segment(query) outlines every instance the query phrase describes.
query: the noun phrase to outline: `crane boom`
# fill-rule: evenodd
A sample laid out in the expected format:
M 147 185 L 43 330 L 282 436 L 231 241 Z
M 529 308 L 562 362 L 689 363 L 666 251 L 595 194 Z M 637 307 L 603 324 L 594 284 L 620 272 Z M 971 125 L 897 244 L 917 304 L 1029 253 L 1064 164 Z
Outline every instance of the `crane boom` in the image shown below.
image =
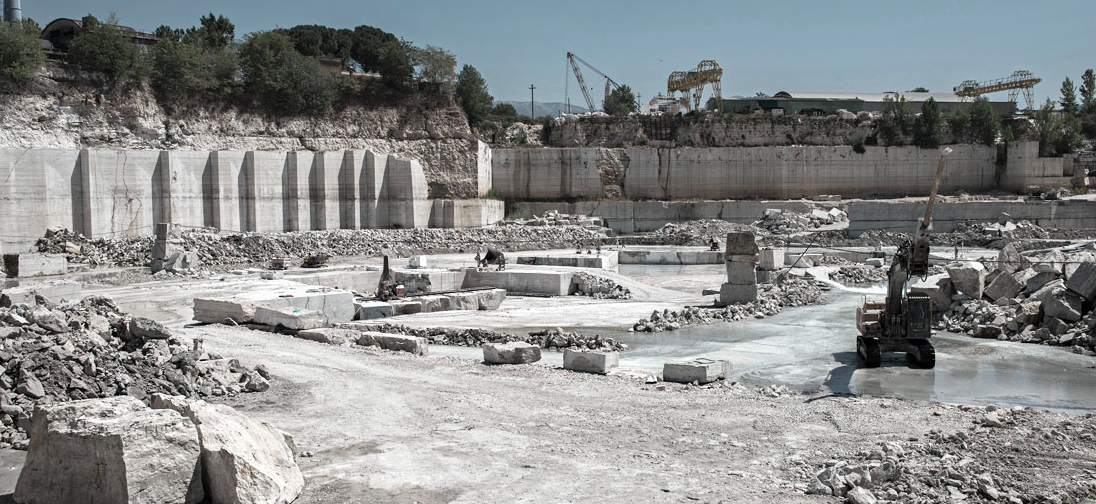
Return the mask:
M 588 110 L 592 112 L 592 111 L 596 110 L 594 104 L 581 72 L 575 60 L 576 58 L 572 53 L 568 52 L 567 57 L 588 106 Z

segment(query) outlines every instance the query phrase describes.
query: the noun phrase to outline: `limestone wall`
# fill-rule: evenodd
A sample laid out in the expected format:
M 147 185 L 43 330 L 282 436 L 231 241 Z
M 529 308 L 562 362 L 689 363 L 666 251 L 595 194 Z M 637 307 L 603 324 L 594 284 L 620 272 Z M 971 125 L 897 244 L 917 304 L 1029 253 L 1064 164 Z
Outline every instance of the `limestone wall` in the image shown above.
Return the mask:
M 503 210 L 500 200 L 439 200 L 440 205 L 428 199 L 428 182 L 419 162 L 363 150 L 319 151 L 170 151 L 103 149 L 0 149 L 0 252 L 26 251 L 51 227 L 65 227 L 96 239 L 118 235 L 151 235 L 156 222 L 174 222 L 184 226 L 209 227 L 231 231 L 293 231 L 302 230 L 440 226 L 453 227 L 481 226 L 502 220 Z
M 809 197 L 821 194 L 840 194 L 847 197 L 923 195 L 927 193 L 933 181 L 939 156 L 938 150 L 913 147 L 867 147 L 865 153 L 857 154 L 850 146 L 774 146 L 770 147 L 652 148 L 603 149 L 590 148 L 541 149 L 497 149 L 492 152 L 494 189 L 501 197 L 519 199 L 598 198 L 612 196 L 617 183 L 622 180 L 621 197 L 634 199 L 740 199 Z M 950 156 L 942 190 L 986 191 L 995 187 L 995 148 L 978 145 L 957 145 Z M 602 162 L 600 166 L 614 166 L 614 173 L 599 174 L 599 161 L 610 156 L 613 162 Z
M 1005 212 L 1011 220 L 1027 220 L 1045 228 L 1071 229 L 1076 228 L 1096 228 L 1096 201 L 1087 200 L 1037 201 L 976 201 L 935 204 L 932 217 L 933 232 L 947 232 L 953 230 L 957 222 L 969 221 L 984 222 L 997 222 Z M 877 229 L 910 233 L 925 209 L 925 203 L 874 201 L 849 202 L 846 209 L 849 217 L 848 235 L 855 237 L 865 231 Z

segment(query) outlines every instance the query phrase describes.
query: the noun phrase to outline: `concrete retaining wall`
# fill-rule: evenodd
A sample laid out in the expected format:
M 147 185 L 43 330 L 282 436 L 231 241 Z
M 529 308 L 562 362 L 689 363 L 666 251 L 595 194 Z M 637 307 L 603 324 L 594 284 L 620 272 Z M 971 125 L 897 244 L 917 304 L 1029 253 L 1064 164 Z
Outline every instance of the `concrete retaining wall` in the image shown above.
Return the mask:
M 400 227 L 467 227 L 491 224 L 503 218 L 503 204 L 496 200 L 429 200 L 426 178 L 418 162 L 362 150 L 326 151 L 150 151 L 103 149 L 0 149 L 0 252 L 28 251 L 49 227 L 64 227 L 94 238 L 122 235 L 151 235 L 156 222 L 174 222 L 185 226 L 210 227 L 232 231 L 282 231 Z
M 627 148 L 613 151 L 625 162 L 623 178 L 623 195 L 627 198 L 682 199 L 802 198 L 823 194 L 840 194 L 847 197 L 876 195 L 881 196 L 926 195 L 934 179 L 939 154 L 937 150 L 912 147 L 867 147 L 865 153 L 859 155 L 849 146 L 781 146 L 772 147 L 672 148 Z M 493 188 L 502 197 L 520 199 L 597 198 L 606 196 L 597 167 L 601 150 L 594 148 L 497 149 L 492 152 Z M 956 145 L 949 159 L 949 167 L 942 183 L 942 190 L 984 191 L 995 187 L 995 148 L 979 145 Z

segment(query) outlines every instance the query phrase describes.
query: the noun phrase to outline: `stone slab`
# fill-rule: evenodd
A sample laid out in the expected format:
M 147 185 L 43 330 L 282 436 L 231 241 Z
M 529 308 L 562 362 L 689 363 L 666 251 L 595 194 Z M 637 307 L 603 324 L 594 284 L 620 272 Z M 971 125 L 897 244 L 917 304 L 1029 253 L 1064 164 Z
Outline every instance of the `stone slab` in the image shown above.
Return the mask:
M 256 303 L 238 298 L 194 298 L 193 319 L 205 323 L 220 323 L 229 318 L 238 323 L 249 323 L 254 321 Z
M 556 271 L 483 271 L 467 270 L 465 275 L 463 288 L 489 287 L 504 289 L 508 292 L 552 295 L 557 296 L 564 296 L 569 294 L 572 281 L 573 273 Z
M 296 330 L 314 329 L 325 326 L 325 317 L 323 313 L 317 310 L 311 310 L 285 306 L 274 307 L 263 305 L 257 305 L 255 311 L 254 322 L 274 327 L 280 326 L 287 329 Z
M 360 336 L 361 332 L 356 330 L 335 328 L 317 328 L 298 331 L 294 336 L 301 339 L 305 339 L 329 344 L 342 345 L 357 341 Z
M 51 280 L 31 283 L 21 281 L 18 286 L 5 288 L 0 292 L 0 307 L 9 307 L 16 304 L 35 304 L 35 294 L 43 296 L 56 303 L 66 300 L 76 300 L 80 298 L 82 290 L 81 284 L 68 280 Z
M 541 347 L 524 342 L 512 342 L 510 343 L 486 343 L 482 345 L 483 355 L 484 362 L 488 364 L 525 364 L 537 362 L 541 359 Z
M 577 351 L 569 348 L 564 350 L 563 361 L 563 367 L 568 370 L 599 374 L 607 374 L 614 368 L 618 367 L 619 363 L 619 352 L 611 351 Z
M 739 285 L 728 283 L 724 283 L 721 287 L 719 296 L 720 303 L 724 305 L 737 304 L 742 304 L 756 302 L 758 298 L 758 290 L 756 284 L 748 285 Z
M 368 320 L 388 317 L 393 316 L 393 308 L 390 303 L 381 301 L 361 300 L 355 300 L 354 304 L 356 312 L 354 320 Z
M 705 358 L 698 358 L 690 360 L 664 363 L 663 374 L 663 380 L 668 382 L 683 383 L 690 383 L 695 382 L 703 384 L 726 378 L 731 369 L 731 363 L 726 360 L 717 360 Z
M 718 251 L 696 250 L 692 251 L 686 250 L 653 250 L 627 249 L 618 252 L 619 264 L 679 264 L 683 265 L 706 264 L 724 264 L 725 253 Z
M 424 356 L 429 355 L 429 348 L 428 341 L 424 338 L 412 336 L 370 331 L 360 333 L 356 343 L 360 346 L 376 346 L 387 350 L 408 352 L 415 355 Z
M 760 269 L 770 271 L 775 271 L 783 268 L 785 255 L 786 252 L 784 248 L 765 248 L 760 251 L 760 261 L 758 267 Z
M 619 255 L 617 251 L 604 251 L 599 254 L 594 254 L 590 255 L 584 254 L 575 254 L 540 256 L 519 256 L 517 259 L 517 264 L 543 266 L 554 266 L 571 267 L 615 270 L 619 262 Z
M 67 260 L 64 255 L 56 254 L 28 253 L 23 253 L 18 255 L 18 275 L 20 278 L 55 275 L 59 275 L 67 273 Z
M 263 288 L 239 294 L 233 297 L 272 307 L 285 307 L 319 311 L 324 315 L 326 323 L 342 323 L 351 321 L 354 317 L 356 310 L 353 303 L 354 297 L 352 293 L 348 291 L 323 287 L 317 287 L 286 281 L 272 280 L 270 284 L 281 283 L 268 288 L 265 283 Z

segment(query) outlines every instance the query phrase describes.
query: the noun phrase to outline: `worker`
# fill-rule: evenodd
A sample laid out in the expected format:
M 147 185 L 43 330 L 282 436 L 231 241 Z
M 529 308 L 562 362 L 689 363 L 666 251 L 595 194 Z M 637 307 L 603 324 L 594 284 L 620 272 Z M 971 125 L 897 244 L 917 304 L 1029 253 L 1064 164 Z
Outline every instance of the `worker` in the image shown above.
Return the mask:
M 721 241 L 720 243 L 719 237 L 711 236 L 709 241 L 710 251 L 719 251 Z
M 505 269 L 506 260 L 504 254 L 493 248 L 489 248 L 487 252 L 479 262 L 479 267 L 485 268 L 492 263 L 497 264 L 497 271 L 501 271 Z

